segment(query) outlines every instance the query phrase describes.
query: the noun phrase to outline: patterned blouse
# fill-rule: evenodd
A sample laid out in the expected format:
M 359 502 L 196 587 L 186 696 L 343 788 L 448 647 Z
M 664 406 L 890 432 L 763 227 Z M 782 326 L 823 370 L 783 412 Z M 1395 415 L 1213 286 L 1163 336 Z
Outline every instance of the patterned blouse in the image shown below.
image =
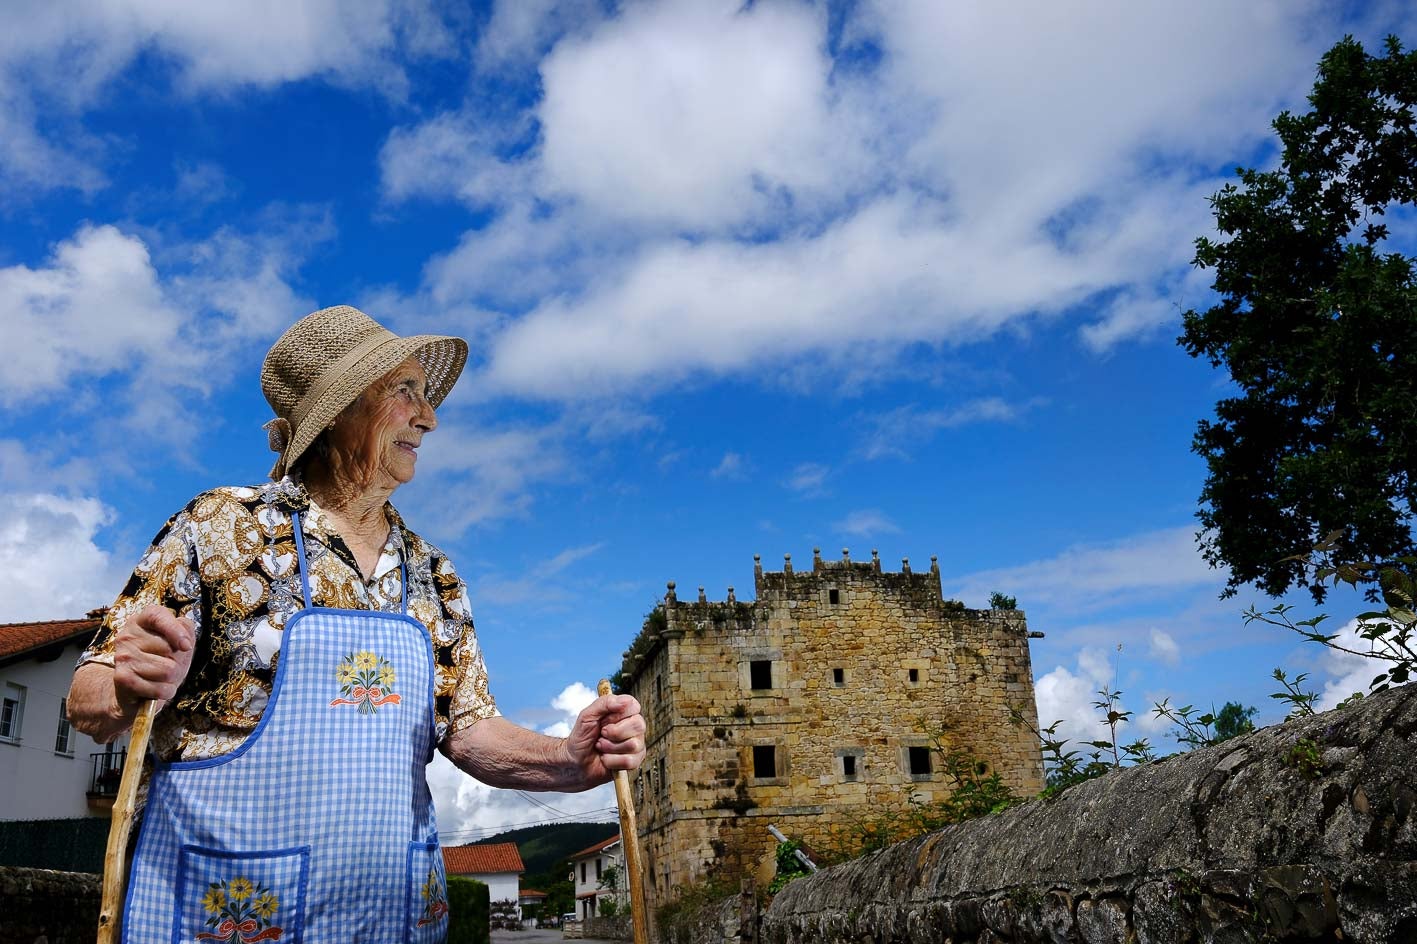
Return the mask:
M 152 747 L 164 761 L 204 759 L 228 753 L 242 743 L 259 722 L 271 692 L 284 626 L 291 615 L 304 607 L 292 527 L 292 511 L 300 514 L 312 600 L 316 606 L 401 612 L 402 559 L 407 561 L 409 614 L 430 629 L 436 668 L 435 707 L 438 739 L 497 713 L 474 628 L 466 588 L 443 553 L 407 528 L 391 504 L 385 506 L 392 528 L 370 581 L 364 581 L 352 552 L 295 477 L 260 486 L 218 488 L 199 495 L 163 526 L 104 619 L 103 630 L 79 661 L 112 665 L 115 629 L 152 602 L 193 620 L 198 634 L 191 669 L 173 702 L 155 718 Z

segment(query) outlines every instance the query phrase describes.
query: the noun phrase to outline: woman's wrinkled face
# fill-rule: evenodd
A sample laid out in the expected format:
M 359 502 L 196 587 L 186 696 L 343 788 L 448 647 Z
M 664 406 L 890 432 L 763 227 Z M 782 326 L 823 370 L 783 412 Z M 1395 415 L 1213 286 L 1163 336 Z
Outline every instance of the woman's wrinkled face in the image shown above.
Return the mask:
M 426 398 L 426 374 L 418 359 L 410 357 L 365 390 L 355 402 L 341 412 L 328 432 L 332 471 L 360 490 L 375 487 L 392 489 L 413 479 L 421 438 L 437 426 L 434 408 Z

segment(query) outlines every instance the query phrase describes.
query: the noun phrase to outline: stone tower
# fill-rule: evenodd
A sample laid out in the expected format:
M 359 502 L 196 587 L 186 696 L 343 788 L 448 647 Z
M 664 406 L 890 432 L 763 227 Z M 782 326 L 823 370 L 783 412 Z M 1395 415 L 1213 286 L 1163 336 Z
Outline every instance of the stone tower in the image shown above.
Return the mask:
M 1018 610 L 971 610 L 942 598 L 938 566 L 933 559 L 929 573 L 883 571 L 875 550 L 869 563 L 852 562 L 844 549 L 841 561 L 824 561 L 816 551 L 811 571 L 795 572 L 789 555 L 781 572 L 766 572 L 755 563 L 756 602 L 738 602 L 731 587 L 725 602 L 679 600 L 673 583 L 623 660 L 620 688 L 639 698 L 648 724 L 647 756 L 635 783 L 649 894 L 656 903 L 672 898 L 674 888 L 714 875 L 731 878 L 757 870 L 775 847 L 768 825 L 813 845 L 827 845 L 832 829 L 856 817 L 907 806 L 909 794 L 928 802 L 950 790 L 927 730 L 947 728 L 950 746 L 966 749 L 1017 792 L 1031 796 L 1043 787 L 1039 741 L 1027 727 L 1011 723 L 1011 708 L 1037 727 L 1026 618 Z

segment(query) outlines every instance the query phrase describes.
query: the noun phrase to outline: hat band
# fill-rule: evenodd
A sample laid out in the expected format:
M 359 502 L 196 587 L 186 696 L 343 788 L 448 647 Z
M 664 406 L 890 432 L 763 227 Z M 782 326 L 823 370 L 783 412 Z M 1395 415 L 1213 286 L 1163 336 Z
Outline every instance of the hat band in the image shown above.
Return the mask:
M 338 380 L 361 360 L 379 347 L 391 340 L 397 340 L 397 336 L 383 328 L 380 332 L 372 335 L 343 355 L 326 370 L 293 410 L 290 419 L 292 428 L 298 429 L 308 414 L 320 401 L 333 385 Z

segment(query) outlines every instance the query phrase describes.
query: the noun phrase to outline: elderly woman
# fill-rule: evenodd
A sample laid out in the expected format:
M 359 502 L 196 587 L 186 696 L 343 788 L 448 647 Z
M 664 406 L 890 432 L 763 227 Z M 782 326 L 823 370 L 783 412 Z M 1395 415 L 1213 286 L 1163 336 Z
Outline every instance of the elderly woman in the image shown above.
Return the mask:
M 341 306 L 316 312 L 297 322 L 268 352 L 262 372 L 262 389 L 278 417 L 267 426 L 278 459 L 265 486 L 217 488 L 198 496 L 164 526 L 105 618 L 105 631 L 80 661 L 67 704 L 76 727 L 106 742 L 129 728 L 145 700 L 164 706 L 154 721 L 153 767 L 122 925 L 125 941 L 438 941 L 447 929 L 443 869 L 425 767 L 437 747 L 464 771 L 494 786 L 561 791 L 585 790 L 642 761 L 644 722 L 630 696 L 604 696 L 586 708 L 564 740 L 537 734 L 500 718 L 491 696 L 464 586 L 447 556 L 406 527 L 388 498 L 414 476 L 419 450 L 468 355 L 464 340 L 434 336 L 399 338 L 356 309 Z

